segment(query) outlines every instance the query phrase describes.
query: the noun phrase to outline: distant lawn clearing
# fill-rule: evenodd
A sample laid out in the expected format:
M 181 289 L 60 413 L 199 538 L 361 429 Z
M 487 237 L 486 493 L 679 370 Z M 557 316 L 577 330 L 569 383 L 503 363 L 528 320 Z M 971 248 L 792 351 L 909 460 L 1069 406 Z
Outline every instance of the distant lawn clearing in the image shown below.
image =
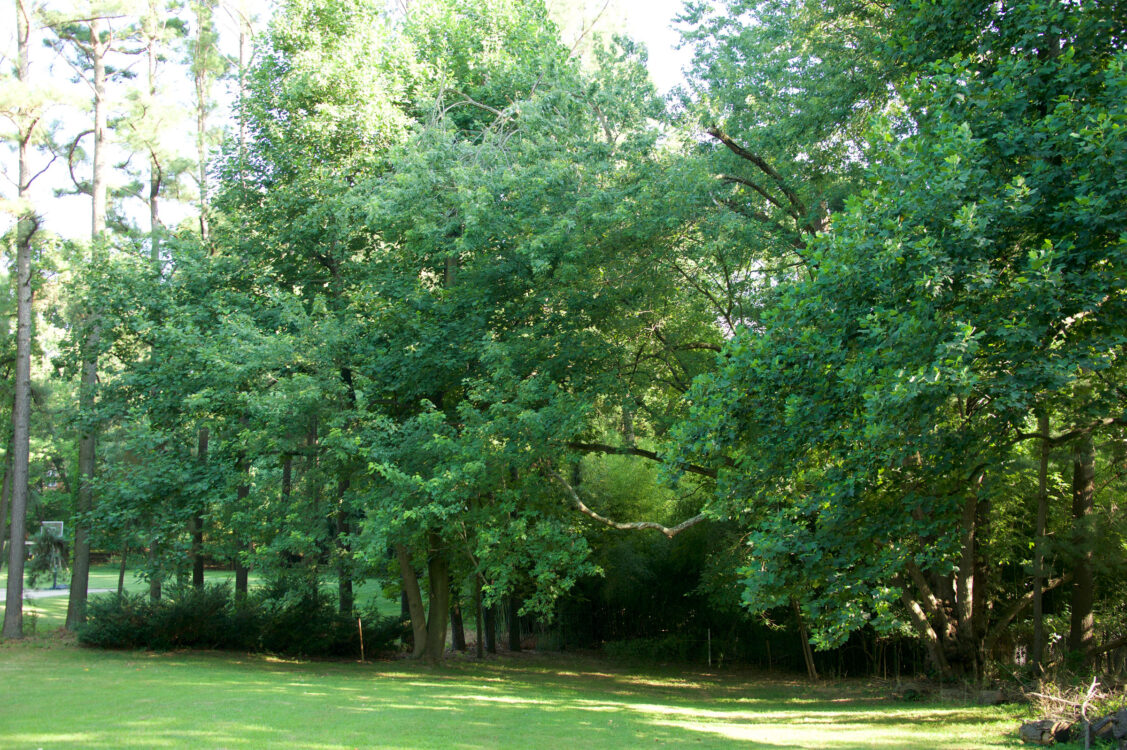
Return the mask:
M 437 670 L 403 661 L 366 664 L 278 660 L 269 657 L 204 653 L 107 652 L 81 648 L 56 637 L 0 644 L 0 684 L 8 686 L 0 714 L 0 746 L 7 748 L 304 748 L 331 750 L 354 748 L 632 748 L 648 746 L 802 748 L 960 748 L 1013 747 L 1020 707 L 982 707 L 889 701 L 885 691 L 854 681 L 808 688 L 803 682 L 744 674 L 713 674 L 665 669 L 630 672 L 580 657 L 532 655 L 476 663 L 456 658 Z
M 68 604 L 68 592 L 60 591 L 58 596 L 26 600 L 24 605 L 25 633 L 43 635 L 63 627 L 65 623 Z M 399 614 L 399 602 L 386 599 L 382 594 L 376 581 L 356 581 L 354 585 L 354 595 L 359 605 L 366 605 L 374 599 L 379 603 L 380 613 L 384 615 Z M 109 589 L 116 591 L 119 572 L 117 564 L 100 564 L 91 566 L 89 582 L 89 589 Z M 132 594 L 148 592 L 148 582 L 141 579 L 137 570 L 128 568 L 124 580 L 125 590 Z M 210 570 L 205 571 L 205 581 L 208 585 L 221 583 L 233 586 L 234 571 Z M 336 581 L 332 579 L 323 583 L 325 590 L 331 593 L 335 592 Z M 252 573 L 249 583 L 252 589 L 260 584 L 258 577 Z M 59 580 L 61 584 L 70 584 L 70 571 Z M 101 596 L 106 594 L 92 593 L 90 597 Z M 0 572 L 0 582 L 5 574 Z M 0 613 L 4 603 L 0 602 Z M 0 750 L 5 748 L 0 742 Z

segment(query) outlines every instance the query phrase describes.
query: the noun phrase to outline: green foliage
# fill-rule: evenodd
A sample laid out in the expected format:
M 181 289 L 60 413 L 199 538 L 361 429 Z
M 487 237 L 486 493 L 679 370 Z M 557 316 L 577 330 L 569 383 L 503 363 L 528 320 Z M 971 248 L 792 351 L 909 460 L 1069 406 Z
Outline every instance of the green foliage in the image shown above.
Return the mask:
M 31 557 L 25 568 L 26 581 L 29 588 L 36 588 L 43 578 L 53 578 L 67 569 L 68 552 L 66 542 L 51 529 L 42 525 L 33 538 L 33 544 L 30 552 Z
M 397 619 L 379 615 L 375 608 L 349 614 L 338 613 L 330 597 L 322 593 L 311 593 L 291 598 L 284 592 L 263 591 L 246 601 L 236 601 L 227 585 L 212 585 L 199 589 L 184 586 L 168 589 L 159 601 L 154 602 L 141 595 L 105 595 L 91 598 L 87 612 L 87 620 L 77 633 L 82 644 L 104 648 L 145 648 L 155 650 L 194 648 L 254 651 L 303 656 L 358 656 L 360 652 L 360 626 L 362 622 L 365 653 L 375 655 L 389 651 L 403 634 L 404 624 Z
M 774 289 L 763 319 L 733 336 L 721 367 L 695 385 L 693 416 L 679 434 L 689 456 L 706 457 L 720 468 L 721 510 L 746 521 L 754 565 L 746 571 L 747 605 L 764 610 L 797 597 L 816 626 L 815 642 L 829 647 L 869 622 L 885 627 L 906 584 L 900 577 L 907 562 L 944 574 L 959 564 L 966 497 L 1002 500 L 1008 488 L 1001 475 L 1034 409 L 1048 405 L 1067 409 L 1070 427 L 1123 414 L 1122 396 L 1117 391 L 1124 334 L 1116 279 L 1125 274 L 1121 199 L 1091 212 L 1089 194 L 1122 196 L 1125 186 L 1119 165 L 1127 154 L 1123 131 L 1123 60 L 1098 12 L 1032 4 L 1011 7 L 973 57 L 954 55 L 920 71 L 899 93 L 918 124 L 914 134 L 898 140 L 888 125 L 873 131 L 868 182 L 810 254 L 817 274 Z M 1072 40 L 1057 55 L 1033 55 L 1054 23 Z

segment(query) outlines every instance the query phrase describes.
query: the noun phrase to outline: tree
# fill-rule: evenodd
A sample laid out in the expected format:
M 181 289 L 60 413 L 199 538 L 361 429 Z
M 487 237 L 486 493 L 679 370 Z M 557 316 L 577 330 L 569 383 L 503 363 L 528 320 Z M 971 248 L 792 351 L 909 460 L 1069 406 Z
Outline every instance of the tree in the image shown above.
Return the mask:
M 752 567 L 747 572 L 745 601 L 756 610 L 799 597 L 819 645 L 828 647 L 869 622 L 885 627 L 901 604 L 941 672 L 981 674 L 988 644 L 1032 598 L 1031 592 L 988 608 L 991 527 L 1002 488 L 1001 471 L 1026 433 L 1030 410 L 1051 404 L 1067 408 L 1070 437 L 1078 438 L 1118 422 L 1123 403 L 1113 384 L 1123 364 L 1114 344 L 1122 334 L 1115 283 L 1124 259 L 1115 203 L 1124 185 L 1112 166 L 1124 157 L 1122 134 L 1116 126 L 1123 63 L 1101 10 L 1031 4 L 1008 8 L 1004 18 L 985 8 L 945 38 L 972 39 L 979 52 L 937 61 L 901 90 L 914 134 L 897 139 L 898 127 L 876 130 L 869 155 L 871 182 L 813 247 L 817 276 L 777 288 L 756 328 L 742 328 L 728 345 L 723 365 L 693 392 L 694 415 L 681 434 L 687 457 L 709 456 L 721 476 L 717 512 L 740 514 L 750 522 Z M 951 24 L 961 8 L 938 5 L 901 18 L 906 25 Z M 1061 42 L 1061 55 L 1038 55 Z M 1035 436 L 1061 443 L 1063 436 Z
M 16 80 L 24 88 L 5 112 L 15 125 L 18 157 L 17 200 L 19 201 L 16 231 L 17 265 L 16 365 L 12 414 L 13 426 L 10 479 L 6 472 L 5 479 L 11 489 L 11 523 L 8 576 L 3 634 L 4 638 L 22 638 L 22 599 L 23 571 L 26 554 L 24 547 L 28 494 L 31 383 L 31 322 L 32 312 L 31 259 L 33 238 L 38 228 L 38 221 L 29 202 L 29 190 L 34 179 L 30 159 L 30 149 L 42 116 L 43 102 L 29 92 L 30 41 L 33 7 L 29 2 L 17 0 L 15 7 L 18 50 Z
M 91 261 L 98 262 L 107 244 L 106 219 L 108 201 L 107 170 L 108 103 L 107 98 L 107 58 L 120 40 L 114 23 L 123 17 L 119 9 L 94 3 L 68 14 L 51 17 L 48 23 L 56 35 L 55 48 L 65 54 L 68 50 L 75 55 L 74 66 L 82 76 L 88 74 L 93 96 L 93 128 L 84 134 L 92 134 L 94 143 L 91 179 L 88 186 L 75 185 L 91 196 Z M 101 344 L 101 332 L 96 309 L 87 309 L 83 316 L 82 327 L 85 334 L 81 370 L 80 400 L 84 423 L 80 440 L 78 493 L 70 601 L 68 605 L 67 627 L 72 630 L 83 621 L 89 574 L 89 529 L 84 516 L 93 508 L 93 487 L 96 464 L 96 430 L 92 417 L 98 378 L 98 351 Z

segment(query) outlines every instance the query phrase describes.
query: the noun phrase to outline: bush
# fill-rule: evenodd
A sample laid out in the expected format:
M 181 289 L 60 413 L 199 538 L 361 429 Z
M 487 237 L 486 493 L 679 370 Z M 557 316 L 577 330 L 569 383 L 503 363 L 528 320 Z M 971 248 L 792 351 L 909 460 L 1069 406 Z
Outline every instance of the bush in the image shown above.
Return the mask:
M 648 661 L 670 661 L 683 662 L 699 656 L 702 650 L 698 639 L 682 634 L 670 634 L 659 637 L 632 639 L 606 642 L 603 646 L 603 650 L 606 655 L 615 658 Z
M 223 585 L 212 585 L 199 589 L 188 586 L 177 586 L 169 588 L 151 614 L 151 637 L 147 647 L 157 649 L 188 648 L 229 648 L 232 634 L 231 621 L 234 608 L 228 588 Z
M 85 645 L 107 648 L 146 648 L 156 650 L 180 648 L 199 648 L 256 651 L 305 656 L 360 656 L 360 641 L 357 618 L 363 623 L 365 654 L 376 654 L 393 649 L 395 641 L 404 635 L 406 624 L 397 618 L 381 617 L 373 607 L 352 615 L 338 613 L 330 596 L 320 592 L 294 593 L 270 590 L 241 602 L 235 601 L 228 586 L 216 585 L 203 588 L 172 587 L 159 602 L 152 603 L 143 595 L 109 595 L 90 598 L 87 609 L 87 621 L 78 629 L 78 640 Z
M 153 608 L 146 596 L 140 594 L 126 596 L 111 595 L 92 597 L 87 602 L 86 621 L 77 628 L 77 636 L 80 643 L 103 648 L 135 648 L 148 647 L 152 639 Z

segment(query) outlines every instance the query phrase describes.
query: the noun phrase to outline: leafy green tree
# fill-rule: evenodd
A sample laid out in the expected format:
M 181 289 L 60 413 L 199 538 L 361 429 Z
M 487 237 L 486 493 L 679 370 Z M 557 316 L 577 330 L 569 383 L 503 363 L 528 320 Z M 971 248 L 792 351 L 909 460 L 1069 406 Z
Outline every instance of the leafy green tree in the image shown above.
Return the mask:
M 820 646 L 831 646 L 864 624 L 889 625 L 898 600 L 930 650 L 936 668 L 946 673 L 982 673 L 986 644 L 1032 596 L 986 606 L 992 551 L 985 545 L 1004 483 L 999 477 L 1035 408 L 1063 407 L 1070 427 L 1050 440 L 1087 435 L 1121 421 L 1118 344 L 1123 334 L 1115 280 L 1123 271 L 1119 164 L 1126 153 L 1119 126 L 1123 64 L 1108 20 L 1099 9 L 1027 4 L 1008 8 L 1003 17 L 985 9 L 943 38 L 977 44 L 977 53 L 932 63 L 900 91 L 915 132 L 899 140 L 893 127 L 874 130 L 869 185 L 833 223 L 833 230 L 813 246 L 817 275 L 777 288 L 756 327 L 738 331 L 718 372 L 700 381 L 694 394 L 694 419 L 681 432 L 688 456 L 709 456 L 719 470 L 720 510 L 748 519 L 754 566 L 747 574 L 745 601 L 756 610 L 799 598 Z M 898 17 L 902 28 L 961 20 L 962 6 L 935 5 Z

